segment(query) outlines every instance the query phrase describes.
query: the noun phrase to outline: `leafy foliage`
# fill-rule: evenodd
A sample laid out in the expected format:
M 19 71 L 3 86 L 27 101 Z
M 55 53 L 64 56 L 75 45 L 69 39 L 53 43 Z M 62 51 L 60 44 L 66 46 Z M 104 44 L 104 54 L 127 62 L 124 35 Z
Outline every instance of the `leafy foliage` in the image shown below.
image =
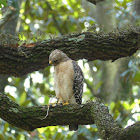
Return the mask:
M 2 8 L 2 5 L 7 6 L 6 0 L 0 0 L 0 8 Z

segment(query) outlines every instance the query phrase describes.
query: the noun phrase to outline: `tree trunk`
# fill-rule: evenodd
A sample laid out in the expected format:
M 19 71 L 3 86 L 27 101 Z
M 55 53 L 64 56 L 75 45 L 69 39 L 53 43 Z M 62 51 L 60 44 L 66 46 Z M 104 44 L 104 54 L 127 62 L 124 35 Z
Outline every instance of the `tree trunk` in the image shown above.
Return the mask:
M 121 31 L 118 33 L 99 34 L 88 32 L 80 33 L 76 34 L 68 35 L 58 38 L 58 37 L 50 40 L 46 40 L 29 44 L 24 44 L 18 47 L 13 48 L 13 44 L 9 44 L 7 46 L 1 45 L 0 46 L 1 51 L 0 52 L 0 73 L 3 74 L 7 74 L 15 76 L 22 76 L 26 74 L 45 67 L 48 66 L 48 58 L 51 51 L 55 49 L 59 49 L 65 52 L 71 59 L 76 60 L 82 59 L 84 58 L 90 61 L 93 60 L 99 59 L 100 60 L 110 60 L 114 61 L 119 58 L 130 56 L 136 52 L 140 47 L 139 40 L 140 29 L 139 28 L 135 28 L 133 29 L 129 29 L 129 31 Z M 11 43 L 15 41 L 13 37 L 8 39 L 13 41 Z
M 0 93 L 0 118 L 19 128 L 29 131 L 31 131 L 37 128 L 49 126 L 62 125 L 69 125 L 73 124 L 82 125 L 93 124 L 95 123 L 97 127 L 102 139 L 105 140 L 138 140 L 140 137 L 140 122 L 135 123 L 135 124 L 124 129 L 119 127 L 113 120 L 113 118 L 109 113 L 109 111 L 107 107 L 97 99 L 93 102 L 89 102 L 83 105 L 84 104 L 78 105 L 69 105 L 65 106 L 61 105 L 57 105 L 56 107 L 52 107 L 50 106 L 48 110 L 48 106 L 42 106 L 22 107 L 20 106 L 11 100 L 4 94 Z
M 102 84 L 99 97 L 101 97 L 105 102 L 109 103 L 112 101 L 116 101 L 120 99 L 126 99 L 126 96 L 124 96 L 125 93 L 129 93 L 131 92 L 131 88 L 130 83 L 126 82 L 123 82 L 122 78 L 120 76 L 121 73 L 128 69 L 128 59 L 124 58 L 125 59 L 120 59 L 116 61 L 113 63 L 110 62 L 112 61 L 105 62 L 101 62 L 103 63 L 102 79 L 103 84 Z M 116 21 L 114 9 L 113 5 L 114 1 L 113 0 L 109 0 L 107 1 L 102 3 L 98 3 L 96 9 L 96 18 L 97 22 L 100 26 L 101 27 L 102 25 L 105 32 L 109 32 L 115 29 L 116 27 Z M 111 14 L 108 14 L 109 13 Z
M 1 32 L 4 33 L 9 33 L 13 35 L 15 35 L 16 31 L 16 27 L 19 15 L 19 10 L 16 6 L 15 8 L 15 5 L 20 4 L 20 0 L 16 0 L 18 1 L 12 2 L 11 1 L 11 5 L 7 5 L 12 7 L 10 7 L 4 8 L 5 13 L 2 14 L 4 14 L 4 18 L 5 18 L 3 23 L 1 27 Z M 4 92 L 5 87 L 8 83 L 8 77 L 10 76 L 6 75 L 0 75 L 0 92 Z

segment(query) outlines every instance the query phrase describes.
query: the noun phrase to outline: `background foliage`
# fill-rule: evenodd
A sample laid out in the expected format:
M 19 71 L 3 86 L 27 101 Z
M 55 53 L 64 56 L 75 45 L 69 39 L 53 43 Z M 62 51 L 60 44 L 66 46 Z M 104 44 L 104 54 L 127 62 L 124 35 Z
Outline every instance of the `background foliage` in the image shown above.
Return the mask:
M 2 8 L 1 11 L 0 18 L 3 18 L 3 9 L 11 5 L 18 9 L 17 12 L 19 17 L 17 21 L 17 25 L 12 25 L 16 27 L 16 32 L 20 39 L 27 42 L 39 41 L 40 40 L 52 38 L 66 34 L 84 31 L 88 30 L 93 32 L 101 30 L 105 31 L 104 30 L 104 23 L 100 26 L 97 21 L 96 16 L 96 5 L 91 4 L 84 0 L 58 0 L 60 1 L 50 0 L 46 1 L 42 0 L 21 0 L 19 5 L 15 4 L 18 1 L 14 0 L 12 3 L 10 0 L 6 2 L 3 0 L 0 3 Z M 3 92 L 9 96 L 13 101 L 17 102 L 20 106 L 45 105 L 51 102 L 55 101 L 54 95 L 55 95 L 53 87 L 53 67 L 47 67 L 45 69 L 31 73 L 20 78 L 12 77 L 7 76 L 0 79 L 3 84 L 3 88 L 0 92 Z M 125 127 L 134 123 L 135 122 L 140 120 L 139 106 L 140 102 L 140 54 L 138 51 L 134 56 L 130 58 L 127 64 L 128 67 L 118 75 L 123 82 L 122 84 L 129 83 L 131 88 L 130 92 L 126 92 L 116 100 L 109 101 L 104 99 L 106 95 L 102 96 L 101 97 L 104 103 L 108 106 L 113 117 L 116 122 L 120 124 L 120 126 Z M 100 138 L 100 137 L 97 131 L 96 125 L 92 125 L 80 126 L 78 132 L 71 132 L 68 130 L 68 126 L 54 126 L 39 128 L 31 132 L 24 131 L 17 128 L 0 119 L 0 139 L 5 140 L 40 140 L 58 139 L 64 140 L 68 139 L 77 140 L 75 139 L 84 140 L 96 140 Z M 106 83 L 102 80 L 103 72 L 104 74 L 102 61 L 97 60 L 93 62 L 88 62 L 85 60 L 79 60 L 78 63 L 81 67 L 84 73 L 85 81 L 84 87 L 83 102 L 84 103 L 89 100 L 94 100 L 95 96 L 100 97 L 102 85 Z M 116 24 L 115 28 L 128 28 L 133 25 L 138 26 L 140 25 L 140 19 L 136 12 L 135 12 L 132 0 L 115 0 L 113 3 L 113 9 L 107 9 L 107 15 L 114 14 Z M 132 24 L 131 19 L 134 19 Z M 110 95 L 109 98 L 114 95 Z M 122 85 L 124 88 L 126 87 Z

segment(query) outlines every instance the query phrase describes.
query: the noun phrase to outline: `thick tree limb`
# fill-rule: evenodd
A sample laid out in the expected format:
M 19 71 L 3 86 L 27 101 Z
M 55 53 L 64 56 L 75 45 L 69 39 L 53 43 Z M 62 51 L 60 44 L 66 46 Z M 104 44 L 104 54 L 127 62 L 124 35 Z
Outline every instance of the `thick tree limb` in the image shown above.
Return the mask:
M 63 36 L 52 39 L 46 40 L 39 42 L 30 44 L 22 45 L 19 48 L 17 43 L 16 45 L 16 39 L 8 37 L 8 44 L 4 45 L 5 44 L 1 43 L 0 48 L 0 73 L 2 74 L 6 74 L 16 76 L 22 76 L 31 72 L 44 68 L 48 65 L 48 58 L 51 51 L 55 49 L 59 49 L 63 51 L 67 54 L 74 60 L 85 59 L 89 60 L 89 61 L 98 59 L 101 60 L 110 60 L 114 61 L 119 58 L 125 57 L 133 55 L 136 51 L 140 49 L 140 28 L 133 28 L 135 29 L 131 29 L 122 31 L 117 31 L 106 34 L 98 33 L 86 32 L 68 35 Z
M 118 128 L 120 127 L 116 125 L 118 124 L 115 124 L 113 119 L 111 115 L 110 116 L 109 111 L 107 107 L 105 106 L 103 106 L 105 105 L 99 102 L 101 101 L 96 101 L 92 107 L 93 108 L 92 112 L 93 111 L 92 113 L 94 118 L 95 123 L 101 136 L 103 140 L 109 140 L 107 139 L 114 140 L 117 138 L 121 131 L 121 128 Z
M 26 130 L 31 131 L 37 128 L 49 126 L 62 125 L 78 124 L 79 125 L 93 124 L 95 123 L 98 129 L 101 136 L 104 140 L 132 140 L 136 140 L 140 138 L 140 122 L 135 123 L 135 124 L 124 129 L 120 128 L 119 127 L 113 120 L 112 116 L 109 113 L 109 109 L 97 100 L 94 102 L 90 102 L 85 104 L 79 105 L 69 105 L 65 106 L 59 105 L 55 107 L 50 107 L 49 113 L 47 117 L 43 119 L 46 114 L 47 110 L 47 106 L 22 107 L 17 104 L 8 98 L 7 95 L 0 93 L 0 118 L 17 127 Z
M 130 126 L 125 129 L 124 128 L 120 134 L 119 139 L 120 140 L 139 140 L 140 138 L 140 121 L 138 122 L 137 122 L 134 124 Z
M 91 111 L 91 108 L 92 104 L 78 105 L 71 105 L 65 106 L 59 105 L 55 107 L 50 107 L 48 117 L 47 116 L 44 120 L 43 118 L 46 116 L 48 107 L 46 106 L 40 106 L 26 107 L 22 107 L 17 104 L 11 100 L 4 94 L 0 93 L 0 118 L 19 128 L 21 128 L 25 130 L 31 131 L 37 128 L 49 126 L 62 125 L 76 124 L 83 125 L 90 124 L 94 124 L 94 117 L 93 119 L 90 109 Z

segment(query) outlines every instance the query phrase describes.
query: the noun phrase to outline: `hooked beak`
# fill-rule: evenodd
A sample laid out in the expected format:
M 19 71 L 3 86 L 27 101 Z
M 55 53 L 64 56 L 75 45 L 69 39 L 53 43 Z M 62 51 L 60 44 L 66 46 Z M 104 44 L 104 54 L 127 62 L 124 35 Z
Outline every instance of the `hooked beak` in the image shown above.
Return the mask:
M 52 64 L 52 61 L 49 61 L 49 64 Z
M 52 63 L 52 60 L 51 62 L 50 60 L 48 65 L 49 67 Z

